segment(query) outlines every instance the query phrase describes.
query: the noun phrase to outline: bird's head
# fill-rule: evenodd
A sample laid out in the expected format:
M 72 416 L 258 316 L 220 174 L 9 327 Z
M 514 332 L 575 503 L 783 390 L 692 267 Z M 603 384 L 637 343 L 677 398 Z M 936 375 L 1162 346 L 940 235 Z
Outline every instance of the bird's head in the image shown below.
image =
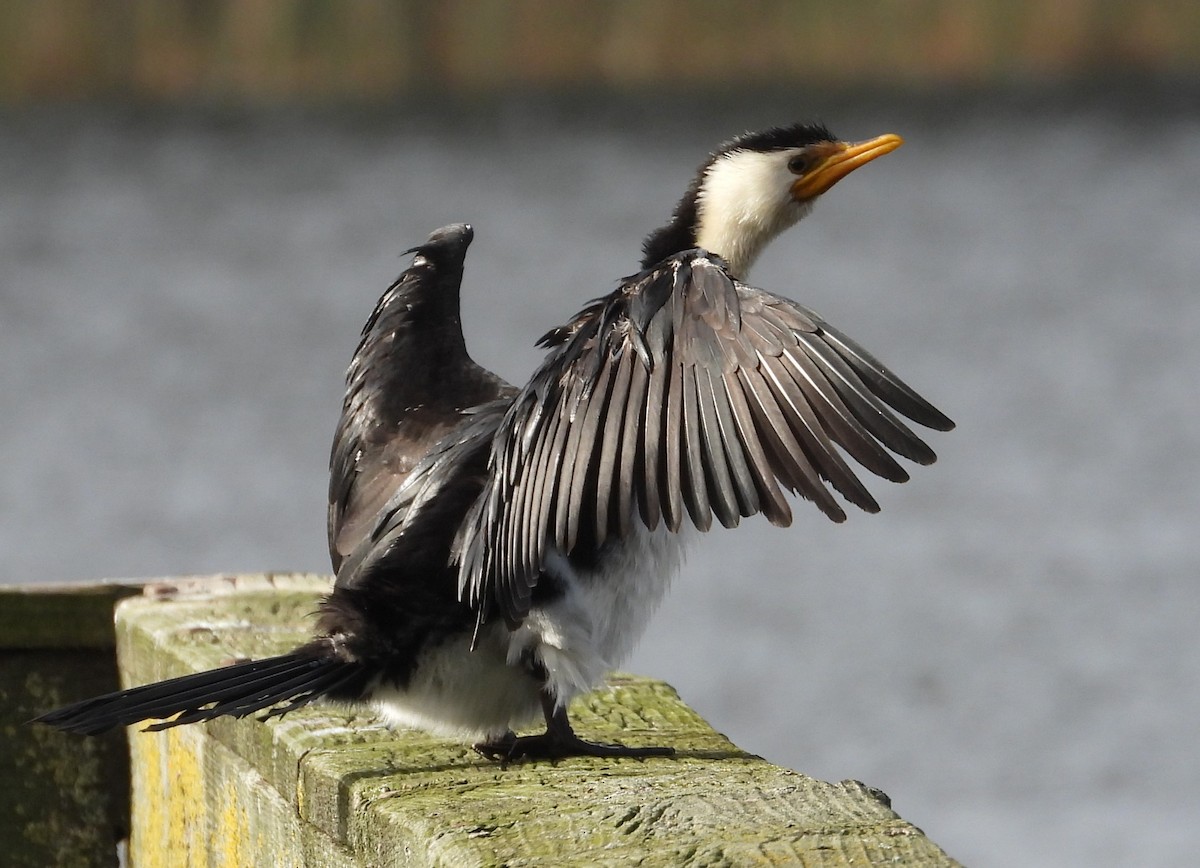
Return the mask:
M 646 268 L 669 255 L 691 247 L 702 247 L 726 259 L 733 274 L 743 278 L 765 244 L 806 215 L 817 198 L 853 170 L 899 147 L 903 139 L 891 133 L 862 142 L 850 143 L 839 140 L 821 124 L 798 124 L 745 134 L 722 145 L 700 167 L 687 193 L 677 206 L 670 223 L 646 238 L 643 264 Z

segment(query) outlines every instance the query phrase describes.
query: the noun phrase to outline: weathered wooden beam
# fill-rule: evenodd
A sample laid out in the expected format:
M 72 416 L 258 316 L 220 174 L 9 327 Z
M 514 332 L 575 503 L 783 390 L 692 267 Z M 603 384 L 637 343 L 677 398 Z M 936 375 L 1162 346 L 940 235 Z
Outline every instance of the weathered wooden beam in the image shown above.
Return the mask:
M 885 795 L 853 780 L 830 784 L 781 768 L 741 750 L 713 730 L 663 682 L 621 675 L 571 708 L 576 727 L 588 738 L 671 744 L 680 750 L 674 758 L 639 760 L 574 759 L 499 767 L 458 742 L 388 729 L 370 715 L 320 707 L 266 722 L 222 720 L 154 734 L 133 732 L 131 738 L 133 797 L 131 859 L 139 866 L 196 864 L 399 865 L 441 866 L 519 864 L 589 865 L 786 864 L 841 866 L 872 864 L 941 866 L 957 864 L 892 809 Z M 233 658 L 278 653 L 305 637 L 317 595 L 328 586 L 324 578 L 247 577 L 207 588 L 193 584 L 122 602 L 117 619 L 123 678 L 138 683 L 214 666 Z

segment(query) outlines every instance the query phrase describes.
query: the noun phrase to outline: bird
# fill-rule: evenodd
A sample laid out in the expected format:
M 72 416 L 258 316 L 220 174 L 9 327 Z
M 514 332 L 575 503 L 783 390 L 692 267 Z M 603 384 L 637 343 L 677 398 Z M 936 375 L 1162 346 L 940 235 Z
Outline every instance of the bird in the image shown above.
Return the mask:
M 856 143 L 842 142 L 821 124 L 800 123 L 736 136 L 708 155 L 666 224 L 646 237 L 639 270 L 538 341 L 547 355 L 520 389 L 471 367 L 480 402 L 445 396 L 427 436 L 412 421 L 425 400 L 390 402 L 383 384 L 403 385 L 396 358 L 413 359 L 412 346 L 389 358 L 380 324 L 394 314 L 384 299 L 369 322 L 349 376 L 344 415 L 334 445 L 334 473 L 353 474 L 330 482 L 342 505 L 329 524 L 340 558 L 333 590 L 320 605 L 313 638 L 289 653 L 108 694 L 46 713 L 38 721 L 89 735 L 155 718 L 151 731 L 227 715 L 283 714 L 319 699 L 375 707 L 388 721 L 472 741 L 480 755 L 504 762 L 578 756 L 647 758 L 672 754 L 668 745 L 635 746 L 587 741 L 575 733 L 566 711 L 571 699 L 593 689 L 630 652 L 671 581 L 685 544 L 716 522 L 729 528 L 755 513 L 782 527 L 792 522 L 788 491 L 808 500 L 836 523 L 848 516 L 837 496 L 869 513 L 880 508 L 844 456 L 893 483 L 909 479 L 895 455 L 924 466 L 937 456 L 906 422 L 948 432 L 954 423 L 852 339 L 799 303 L 743 282 L 765 244 L 808 214 L 817 198 L 852 171 L 901 146 L 893 133 Z M 441 324 L 456 336 L 449 363 L 469 369 L 458 323 L 458 292 L 472 229 L 460 223 L 434 232 L 396 285 L 416 297 L 442 294 Z M 371 440 L 371 400 L 393 407 L 401 444 L 389 450 L 386 436 Z M 515 735 L 541 716 L 545 732 Z

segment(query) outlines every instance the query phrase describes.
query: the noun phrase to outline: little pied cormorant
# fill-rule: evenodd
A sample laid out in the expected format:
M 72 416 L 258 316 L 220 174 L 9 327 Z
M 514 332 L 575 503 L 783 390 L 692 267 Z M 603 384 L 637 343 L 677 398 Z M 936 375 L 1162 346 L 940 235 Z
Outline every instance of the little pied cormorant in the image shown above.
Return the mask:
M 52 711 L 37 720 L 83 734 L 177 714 L 150 729 L 268 709 L 279 715 L 319 698 L 373 705 L 392 721 L 477 741 L 476 749 L 493 758 L 665 755 L 671 748 L 595 744 L 576 737 L 565 713 L 570 698 L 592 689 L 629 653 L 674 572 L 687 528 L 709 529 L 713 515 L 726 527 L 759 512 L 779 526 L 792 520 L 784 489 L 797 492 L 837 522 L 846 514 L 825 483 L 867 512 L 879 508 L 840 453 L 888 480 L 904 482 L 908 474 L 890 453 L 927 465 L 936 455 L 896 414 L 938 431 L 954 424 L 861 348 L 808 308 L 741 282 L 763 245 L 807 214 L 816 198 L 852 170 L 901 145 L 892 134 L 854 145 L 840 142 L 821 126 L 797 125 L 739 136 L 709 156 L 666 226 L 647 237 L 641 271 L 541 339 L 549 353 L 523 389 L 515 389 L 469 360 L 462 337 L 457 299 L 471 227 L 457 224 L 436 231 L 374 309 L 348 375 L 348 391 L 331 461 L 329 544 L 338 572 L 334 590 L 322 603 L 315 638 L 290 653 L 121 691 Z M 541 713 L 548 728 L 537 736 L 513 735 Z

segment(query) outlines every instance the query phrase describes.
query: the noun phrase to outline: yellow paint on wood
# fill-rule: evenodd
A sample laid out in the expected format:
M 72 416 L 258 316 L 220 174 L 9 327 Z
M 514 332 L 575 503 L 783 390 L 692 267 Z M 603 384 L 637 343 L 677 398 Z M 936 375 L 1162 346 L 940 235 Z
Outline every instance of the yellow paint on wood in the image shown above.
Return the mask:
M 139 854 L 139 868 L 149 868 L 162 863 L 156 860 L 156 854 L 163 854 L 166 850 L 166 840 L 161 835 L 167 813 L 166 799 L 162 792 L 161 769 L 165 762 L 163 751 L 165 744 L 164 739 L 139 733 L 140 727 L 130 727 L 131 781 L 132 820 L 130 833 L 131 837 L 131 851 Z
M 193 728 L 172 729 L 161 733 L 144 733 L 135 727 L 131 731 L 132 798 L 131 849 L 139 854 L 139 868 L 171 868 L 178 865 L 206 865 L 205 853 L 208 839 L 206 793 L 204 769 L 205 741 L 203 733 Z
M 253 864 L 249 857 L 250 848 L 245 846 L 251 831 L 249 825 L 247 813 L 241 802 L 241 794 L 233 779 L 227 779 L 221 789 L 222 797 L 219 803 L 213 806 L 216 818 L 216 826 L 212 841 L 220 856 L 218 863 L 223 866 L 236 866 Z
M 195 854 L 204 852 L 205 839 L 206 791 L 203 770 L 205 751 L 203 733 L 195 729 L 181 728 L 166 731 L 167 748 L 164 786 L 170 794 L 170 838 L 168 843 L 172 852 L 186 854 L 191 864 L 207 864 L 207 860 L 195 863 Z

